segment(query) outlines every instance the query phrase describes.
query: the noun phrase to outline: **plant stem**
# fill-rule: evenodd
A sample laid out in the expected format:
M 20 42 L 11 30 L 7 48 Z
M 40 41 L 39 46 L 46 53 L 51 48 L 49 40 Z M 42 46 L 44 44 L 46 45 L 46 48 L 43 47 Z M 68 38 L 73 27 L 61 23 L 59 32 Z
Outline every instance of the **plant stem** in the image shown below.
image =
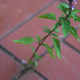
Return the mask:
M 51 33 L 57 28 L 54 28 L 48 35 L 47 34 L 43 40 L 42 40 L 33 53 L 33 54 L 27 64 L 26 68 L 27 68 L 30 61 L 32 61 L 32 60 L 34 57 L 34 53 L 38 52 L 37 51 L 46 39 L 47 37 L 51 35 Z M 71 13 L 72 7 L 70 4 L 70 9 L 68 15 L 67 14 L 65 18 L 68 18 L 69 14 Z M 62 24 L 60 22 L 60 25 L 58 27 Z

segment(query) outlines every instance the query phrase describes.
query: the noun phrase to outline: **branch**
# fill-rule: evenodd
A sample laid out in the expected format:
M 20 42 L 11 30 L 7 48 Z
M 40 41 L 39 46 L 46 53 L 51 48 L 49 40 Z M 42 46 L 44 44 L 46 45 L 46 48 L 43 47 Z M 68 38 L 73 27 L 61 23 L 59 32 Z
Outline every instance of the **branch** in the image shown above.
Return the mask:
M 54 28 L 48 35 L 47 34 L 43 40 L 42 40 L 33 53 L 32 57 L 30 59 L 27 64 L 26 68 L 27 68 L 30 61 L 32 61 L 33 58 L 35 53 L 37 52 L 40 47 L 47 38 L 48 37 L 52 34 L 51 33 L 57 28 Z M 71 4 L 70 7 L 70 9 L 68 15 L 67 14 L 65 18 L 68 18 L 71 12 L 72 8 Z M 60 25 L 58 27 L 62 24 L 60 22 Z

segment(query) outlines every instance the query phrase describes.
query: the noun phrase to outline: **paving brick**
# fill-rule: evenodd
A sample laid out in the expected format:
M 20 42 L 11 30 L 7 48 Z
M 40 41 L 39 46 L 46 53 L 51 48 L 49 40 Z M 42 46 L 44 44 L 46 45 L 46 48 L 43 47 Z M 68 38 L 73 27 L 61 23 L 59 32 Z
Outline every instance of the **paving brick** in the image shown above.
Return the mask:
M 46 34 L 41 31 L 44 30 L 40 27 L 45 26 L 47 26 L 51 28 L 54 24 L 54 21 L 52 20 L 46 20 L 35 17 L 35 18 L 30 21 L 26 24 L 24 25 L 20 28 L 11 34 L 1 42 L 2 45 L 15 55 L 19 58 L 23 60 L 24 58 L 26 61 L 27 57 L 30 57 L 32 52 L 31 51 L 30 47 L 28 46 L 20 45 L 22 44 L 13 43 L 12 40 L 18 39 L 26 36 L 30 36 L 34 37 L 37 35 L 38 35 L 42 37 Z M 52 6 L 51 7 L 44 11 L 44 13 L 49 12 L 54 12 L 51 10 L 55 9 L 56 10 L 55 8 L 56 4 Z M 33 45 L 36 47 L 37 44 Z M 50 42 L 48 41 L 47 41 L 48 43 Z
M 22 65 L 21 65 L 17 62 L 14 60 L 0 49 L 0 80 L 10 80 L 14 77 L 23 69 Z
M 50 80 L 80 80 L 80 66 L 79 68 L 80 64 L 80 55 L 64 44 L 62 43 L 61 45 L 62 49 L 61 56 L 62 54 L 62 58 L 60 61 L 57 57 L 56 60 L 54 60 L 48 55 L 50 54 L 46 54 L 43 59 L 43 60 L 38 62 L 38 65 L 37 70 L 45 76 L 48 76 L 46 77 Z M 55 52 L 54 53 L 55 55 Z
M 22 60 L 24 60 L 22 59 L 27 60 L 27 57 L 31 57 L 32 53 L 32 52 L 29 46 L 25 46 L 20 44 L 14 43 L 13 44 L 12 40 L 19 39 L 26 36 L 30 36 L 35 38 L 36 35 L 38 35 L 42 37 L 46 34 L 41 30 L 43 30 L 42 26 L 46 26 L 47 27 L 52 28 L 52 27 L 56 22 L 52 20 L 48 20 L 35 17 L 36 18 L 34 18 L 31 20 L 26 24 L 25 24 L 17 30 L 8 36 L 3 40 L 2 40 L 1 44 L 7 49 L 20 59 Z M 55 5 L 59 5 L 57 4 L 61 2 L 58 1 L 55 3 L 47 9 L 45 10 L 41 13 L 40 14 L 40 15 L 43 14 L 51 12 L 55 13 L 57 15 L 57 19 L 61 13 L 59 9 L 55 7 L 57 6 Z M 52 45 L 53 44 L 51 38 L 49 37 L 45 42 L 50 45 Z M 41 48 L 38 52 L 38 54 L 42 53 L 45 49 L 42 47 Z M 37 44 L 38 43 L 35 43 L 33 44 L 36 49 Z M 75 26 L 79 24 L 80 23 L 75 23 L 77 24 L 71 24 Z M 60 35 L 62 34 L 61 30 L 59 36 Z M 59 27 L 60 31 L 61 29 L 61 27 Z
M 80 10 L 80 0 L 77 0 L 77 5 L 76 3 L 75 7 Z
M 43 7 L 43 6 L 52 1 L 53 0 L 46 0 L 48 1 L 44 0 L 42 1 L 34 0 L 34 4 L 32 1 L 33 0 L 13 0 L 15 1 L 11 0 L 0 0 L 0 36 L 1 36 L 8 31 L 13 27 L 21 23 L 21 21 L 22 21 L 28 18 L 34 13 L 36 12 Z
M 41 77 L 32 71 L 29 71 L 23 75 L 19 80 L 43 80 Z
M 76 39 L 71 35 L 64 40 L 67 42 L 80 51 L 80 41 L 79 41 Z M 77 32 L 80 39 L 80 28 Z

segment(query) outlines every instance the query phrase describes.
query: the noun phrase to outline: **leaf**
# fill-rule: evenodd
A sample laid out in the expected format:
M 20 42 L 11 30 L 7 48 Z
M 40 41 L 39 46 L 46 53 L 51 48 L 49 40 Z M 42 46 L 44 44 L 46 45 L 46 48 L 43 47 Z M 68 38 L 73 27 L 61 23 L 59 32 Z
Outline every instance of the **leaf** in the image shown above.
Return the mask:
M 65 15 L 61 13 L 62 16 L 65 17 Z
M 55 29 L 54 31 L 54 32 L 59 33 L 60 32 L 59 29 L 56 29 L 55 28 L 56 23 L 52 28 L 51 30 Z
M 23 43 L 19 40 L 14 40 L 12 41 L 18 43 L 22 44 Z
M 51 31 L 48 27 L 44 27 L 43 25 L 43 28 L 49 31 Z
M 58 21 L 52 28 L 51 30 L 56 29 L 54 30 L 55 32 L 60 25 L 60 21 Z M 60 30 L 58 30 L 58 31 L 59 31 Z
M 58 35 L 54 33 L 52 33 L 53 36 L 58 38 Z
M 61 23 L 62 27 L 62 31 L 65 37 L 68 35 L 70 28 L 70 24 L 71 24 L 69 20 L 67 19 L 63 20 Z
M 51 37 L 53 41 L 54 46 L 56 53 L 59 58 L 60 60 L 61 58 L 61 49 L 60 44 L 58 39 Z
M 73 36 L 74 37 L 79 41 L 80 41 L 79 37 L 75 28 L 71 26 L 70 28 L 70 32 Z
M 34 69 L 35 69 L 37 65 L 38 67 L 37 61 L 34 61 Z
M 42 38 L 41 38 L 39 42 L 41 42 L 46 36 Z
M 34 48 L 31 44 L 30 47 L 31 47 L 33 52 L 36 50 Z
M 67 4 L 63 3 L 59 3 L 62 7 L 66 8 L 70 8 L 69 7 Z
M 46 30 L 42 30 L 45 32 L 49 34 L 50 34 L 50 31 Z
M 80 12 L 80 10 L 76 9 L 75 10 L 76 12 Z
M 42 60 L 42 57 L 38 55 L 36 55 L 37 58 L 41 60 Z
M 73 19 L 75 23 L 77 22 L 76 15 L 73 15 Z
M 36 38 L 39 42 L 40 38 L 41 40 L 40 36 L 36 36 Z
M 35 39 L 31 37 L 26 37 L 22 38 L 18 40 L 13 40 L 13 42 L 20 43 L 25 45 L 32 44 L 30 43 L 35 42 Z
M 47 19 L 56 20 L 56 18 L 55 14 L 51 13 L 46 13 L 48 14 L 44 14 L 37 17 Z
M 55 24 L 55 28 L 58 28 L 60 25 L 60 21 L 59 21 Z
M 65 19 L 64 17 L 60 16 L 59 19 L 59 21 L 61 21 Z
M 54 32 L 59 33 L 60 32 L 59 29 L 55 29 Z
M 50 48 L 47 44 L 43 43 L 42 45 L 46 48 L 50 56 L 54 59 L 55 59 L 55 56 L 54 56 L 52 48 Z
M 80 18 L 77 14 L 76 16 L 76 20 L 79 22 L 80 22 Z
M 68 13 L 67 9 L 64 8 L 64 7 L 57 5 L 58 8 L 65 14 L 67 14 Z

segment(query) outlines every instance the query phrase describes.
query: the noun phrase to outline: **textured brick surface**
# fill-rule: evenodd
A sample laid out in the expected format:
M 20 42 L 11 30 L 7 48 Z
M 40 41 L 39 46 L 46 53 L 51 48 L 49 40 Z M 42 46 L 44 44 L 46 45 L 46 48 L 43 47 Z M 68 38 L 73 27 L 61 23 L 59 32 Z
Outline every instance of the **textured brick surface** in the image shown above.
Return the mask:
M 67 38 L 65 41 L 67 42 L 80 51 L 80 41 L 79 41 L 76 39 L 71 35 L 68 37 Z M 80 39 L 80 28 L 77 32 Z
M 16 25 L 21 24 L 21 20 L 22 21 L 28 18 L 34 13 L 38 11 L 40 9 L 45 5 L 51 1 L 53 0 L 46 0 L 48 1 L 44 0 L 42 1 L 34 0 L 34 2 L 31 0 L 0 0 L 0 36 L 7 32 L 8 31 L 13 27 Z
M 32 71 L 27 71 L 29 72 L 25 72 L 27 73 L 23 75 L 19 80 L 43 80 L 41 77 Z
M 26 24 L 24 25 L 13 33 L 11 34 L 0 43 L 7 49 L 13 53 L 14 55 L 23 60 L 24 58 L 26 61 L 28 56 L 29 58 L 32 54 L 32 52 L 29 46 L 25 46 L 20 44 L 14 43 L 11 41 L 13 40 L 21 38 L 26 36 L 30 36 L 35 38 L 36 35 L 38 35 L 42 37 L 46 34 L 41 31 L 44 30 L 40 27 L 45 26 L 51 28 L 52 28 L 52 27 L 55 23 L 56 22 L 52 20 L 48 20 L 35 17 L 35 18 L 30 21 Z M 41 13 L 39 14 L 43 14 L 47 13 L 52 12 L 56 14 L 57 18 L 59 17 L 61 13 L 59 9 L 55 7 L 57 6 L 55 5 L 58 5 L 59 1 L 57 2 L 53 5 L 49 7 L 49 8 L 45 10 Z M 50 36 L 45 42 L 50 45 L 52 45 L 52 40 L 51 42 Z M 42 49 L 38 51 L 38 54 L 42 53 L 45 49 L 44 48 L 40 48 Z M 35 43 L 33 44 L 36 49 L 37 44 Z M 73 24 L 75 23 L 71 24 L 75 26 L 77 25 L 80 23 Z M 60 35 L 62 34 L 61 30 L 59 36 Z M 59 27 L 60 31 L 61 29 L 61 27 Z
M 80 10 L 80 0 L 77 0 L 77 5 L 76 3 L 75 7 Z
M 54 24 L 56 22 L 52 20 L 48 20 L 37 18 L 37 17 L 33 19 L 26 24 L 24 25 L 13 33 L 8 36 L 8 37 L 3 40 L 2 40 L 1 44 L 15 55 L 19 58 L 23 60 L 24 58 L 26 61 L 28 56 L 29 58 L 32 54 L 32 52 L 29 46 L 25 46 L 20 44 L 14 43 L 11 41 L 13 40 L 21 38 L 26 36 L 30 36 L 35 38 L 36 35 L 38 35 L 42 37 L 46 34 L 44 33 L 43 33 L 42 29 L 43 31 L 42 26 L 46 26 L 51 28 Z M 57 3 L 53 5 L 43 12 L 44 13 L 53 12 L 57 13 L 55 12 L 60 11 L 57 9 L 57 11 L 56 11 L 55 7 L 56 8 L 56 4 L 60 3 L 58 1 Z M 47 43 L 51 45 L 52 44 L 51 39 L 48 38 L 48 40 L 46 40 Z M 40 53 L 44 52 L 43 51 L 43 49 L 38 52 Z M 37 45 L 36 43 L 33 44 L 35 48 Z
M 41 60 L 37 63 L 39 64 L 37 68 L 37 70 L 50 80 L 80 80 L 80 55 L 76 52 L 73 50 L 68 46 L 63 43 L 61 43 L 62 49 L 61 56 L 62 54 L 62 58 L 60 61 L 58 58 L 55 60 L 53 60 L 47 53 L 43 58 L 43 60 Z M 15 26 L 15 25 L 22 24 L 21 22 L 25 20 L 25 19 L 29 19 L 32 14 L 38 11 L 45 5 L 49 2 L 51 2 L 51 0 L 44 0 L 42 1 L 34 0 L 34 4 L 32 1 L 33 0 L 0 0 L 0 36 L 1 36 Z M 41 31 L 44 30 L 40 27 L 45 26 L 51 28 L 56 22 L 52 20 L 48 20 L 35 17 L 27 23 L 22 26 L 14 32 L 9 35 L 1 41 L 2 46 L 8 50 L 12 53 L 17 57 L 22 60 L 25 60 L 27 64 L 27 57 L 31 57 L 32 53 L 30 46 L 25 46 L 21 44 L 13 43 L 12 40 L 19 39 L 26 36 L 30 36 L 35 38 L 36 35 L 38 35 L 42 37 L 46 34 Z M 13 60 L 11 56 L 8 55 L 0 49 L 0 80 L 10 80 L 14 78 L 23 68 L 23 66 L 18 63 L 16 62 L 18 61 Z M 34 72 L 33 71 L 29 71 L 25 73 L 19 80 L 44 80 L 41 77 Z M 45 10 L 42 11 L 39 15 L 51 12 L 56 14 L 57 18 L 57 20 L 61 13 L 61 11 L 55 6 L 58 5 L 59 1 L 58 1 L 52 5 Z M 70 36 L 68 37 L 67 37 L 66 41 L 73 46 L 79 50 L 80 50 L 80 44 L 76 39 L 71 36 Z M 40 48 L 37 53 L 40 54 L 47 49 L 41 47 Z M 45 42 L 50 45 L 52 45 L 52 40 L 51 42 L 50 36 Z M 75 27 L 79 24 L 79 22 L 75 23 L 73 22 L 75 21 L 71 20 L 72 24 L 71 25 Z M 80 0 L 76 0 L 78 1 L 78 4 L 74 6 L 79 9 L 80 5 L 80 3 L 79 5 Z M 36 48 L 37 47 L 37 43 L 33 43 L 32 45 Z M 60 31 L 60 34 L 58 35 L 62 35 L 61 27 L 59 27 Z M 78 32 L 79 38 L 80 36 L 80 30 L 79 28 Z M 78 15 L 80 16 L 79 12 Z M 55 50 L 54 53 L 55 55 Z M 63 0 L 65 1 L 67 0 Z
M 18 74 L 23 68 L 20 64 L 15 61 L 9 56 L 0 49 L 0 80 L 10 80 Z
M 80 80 L 80 55 L 64 44 L 62 43 L 61 45 L 62 49 L 61 56 L 62 54 L 62 58 L 60 61 L 58 58 L 55 60 L 52 59 L 48 54 L 44 56 L 43 61 L 39 61 L 38 64 L 37 70 L 41 72 L 45 77 L 46 75 L 49 80 Z

